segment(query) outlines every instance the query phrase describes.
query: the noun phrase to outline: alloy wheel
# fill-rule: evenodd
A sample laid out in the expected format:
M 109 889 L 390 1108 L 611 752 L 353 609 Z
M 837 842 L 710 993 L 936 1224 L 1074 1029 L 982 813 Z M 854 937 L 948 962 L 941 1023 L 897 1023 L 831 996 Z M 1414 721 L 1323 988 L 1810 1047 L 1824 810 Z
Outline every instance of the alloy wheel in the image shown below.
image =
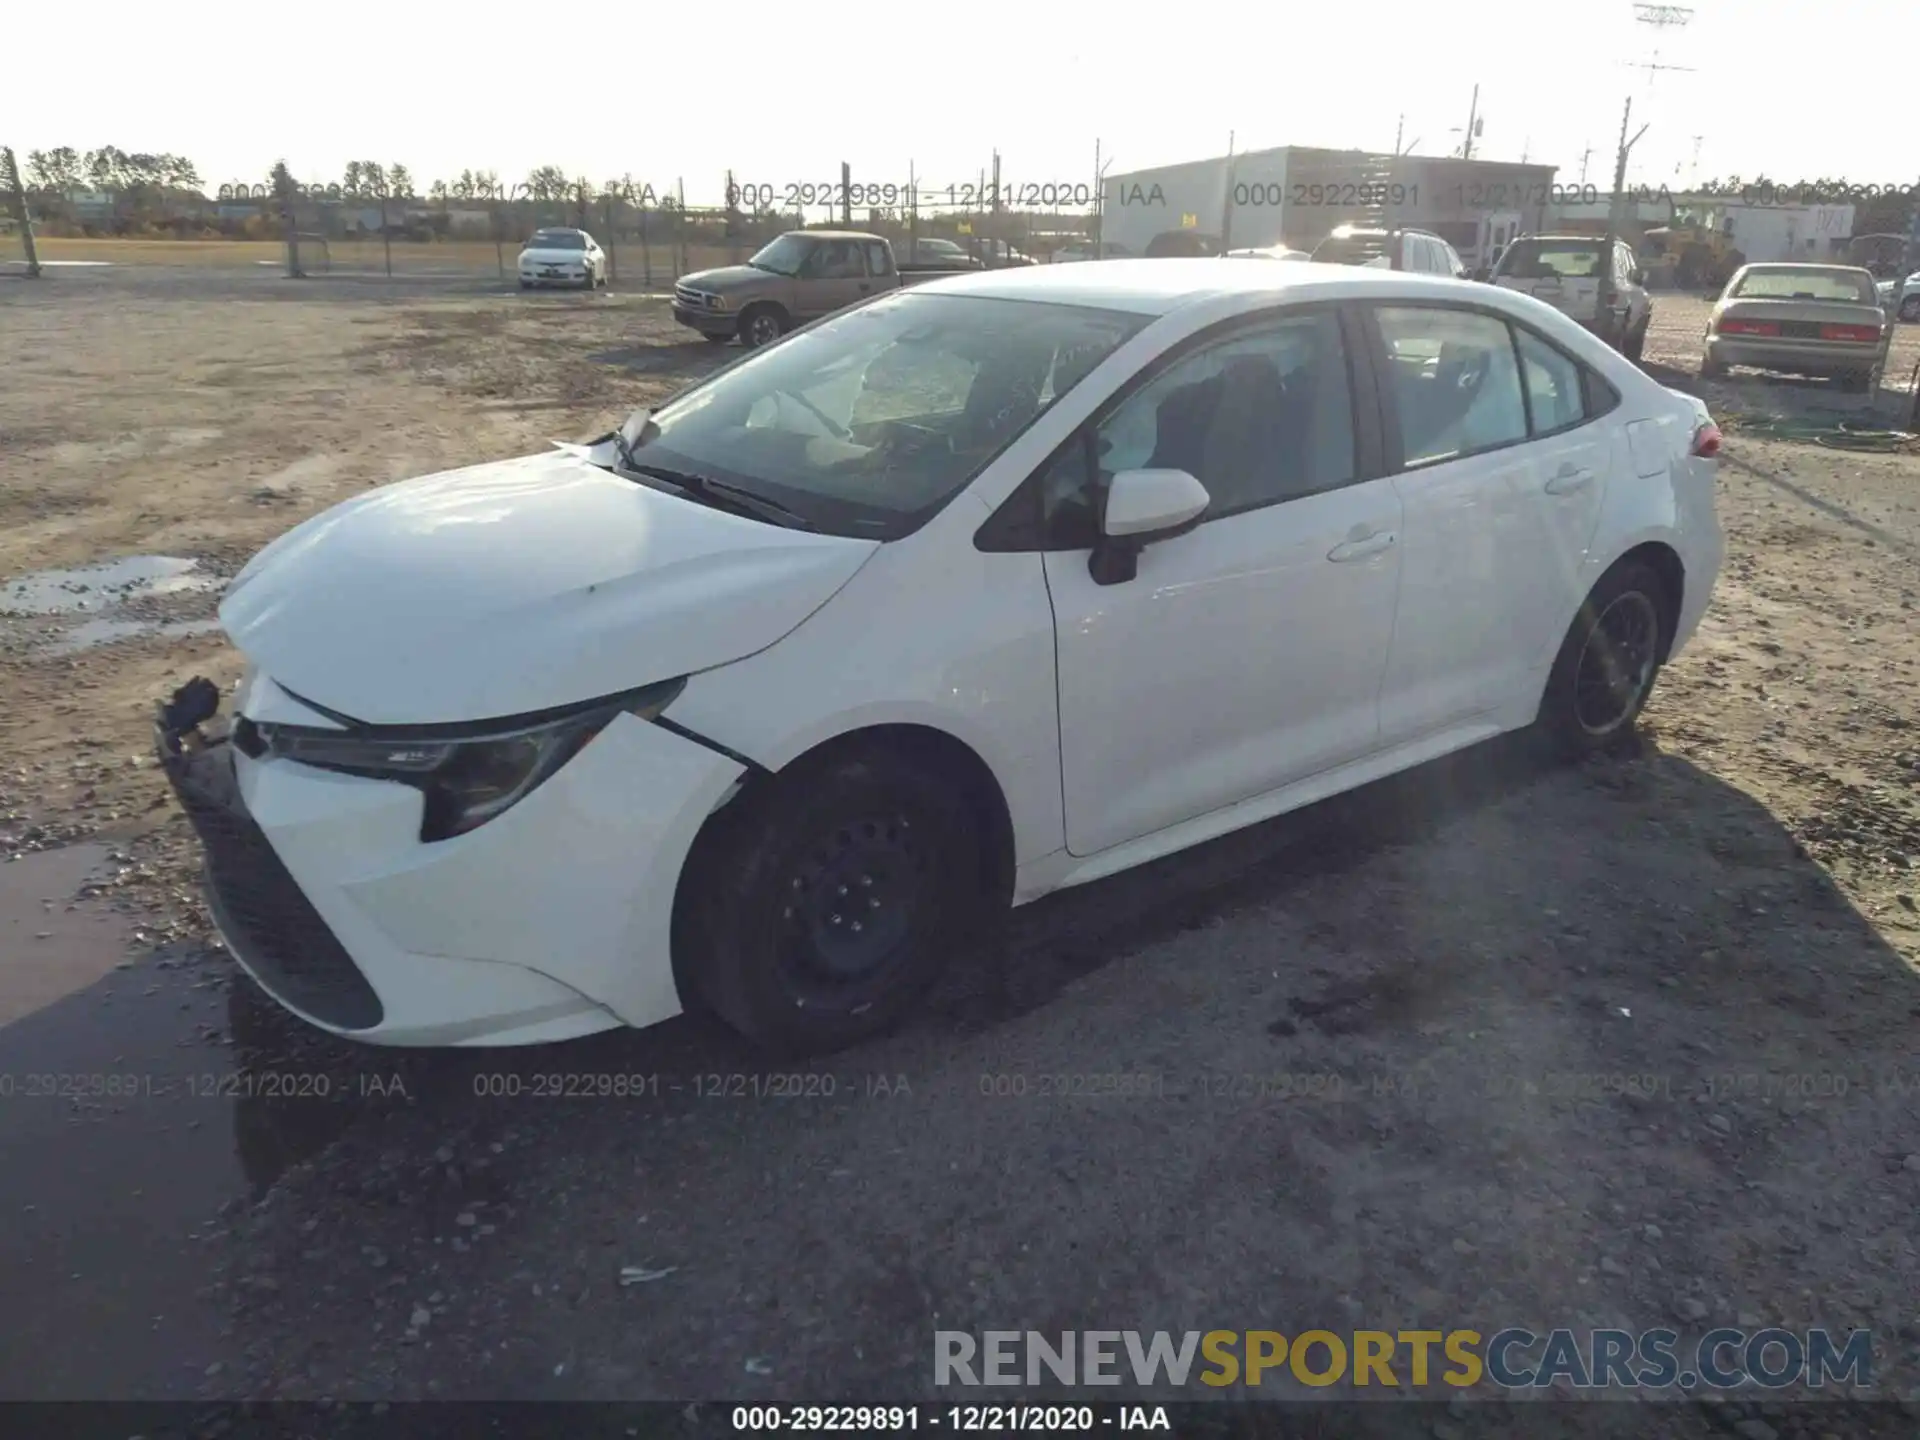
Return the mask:
M 1576 721 L 1589 736 L 1605 736 L 1621 728 L 1632 717 L 1651 686 L 1659 644 L 1659 619 L 1657 607 L 1648 596 L 1634 589 L 1617 596 L 1596 619 L 1586 638 L 1575 672 L 1574 709 Z

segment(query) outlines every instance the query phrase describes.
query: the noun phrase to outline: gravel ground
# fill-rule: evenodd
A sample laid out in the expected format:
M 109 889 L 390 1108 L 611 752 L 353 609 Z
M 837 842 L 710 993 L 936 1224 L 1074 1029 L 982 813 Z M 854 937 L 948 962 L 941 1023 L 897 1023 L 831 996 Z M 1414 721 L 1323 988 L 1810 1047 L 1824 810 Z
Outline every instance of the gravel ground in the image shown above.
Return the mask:
M 231 681 L 238 660 L 204 622 L 215 594 L 127 580 L 83 614 L 0 616 L 0 850 L 12 858 L 90 838 L 112 857 L 75 905 L 114 917 L 128 946 L 116 984 L 203 986 L 195 1065 L 327 1077 L 328 1098 L 225 1097 L 247 1193 L 194 1225 L 208 1335 L 162 1356 L 201 1397 L 880 1399 L 930 1396 L 933 1329 L 1673 1326 L 1690 1335 L 1719 1324 L 1873 1329 L 1879 1393 L 1920 1398 L 1920 1106 L 1920 923 L 1919 462 L 1910 448 L 1870 454 L 1768 436 L 1767 422 L 1861 414 L 1822 386 L 1742 378 L 1701 389 L 1730 426 L 1722 506 L 1730 554 L 1701 636 L 1662 679 L 1635 756 L 1557 769 L 1504 741 L 1021 912 L 906 1031 L 779 1081 L 697 1021 L 533 1051 L 401 1055 L 340 1045 L 281 1017 L 209 945 L 189 836 L 144 753 L 151 700 L 195 671 Z M 0 578 L 125 556 L 184 556 L 217 580 L 295 520 L 372 484 L 590 434 L 722 358 L 638 294 L 520 297 L 460 284 L 319 282 L 155 269 L 0 283 Z M 1812 1411 L 1671 1405 L 1635 1433 L 1880 1434 L 1865 1412 L 1834 1403 Z M 0 1394 L 126 1392 L 112 1361 L 49 1363 L 56 1338 L 0 1348 Z M 1693 388 L 1704 303 L 1660 296 L 1647 364 L 1667 382 Z M 530 1098 L 542 1075 L 624 1075 L 626 1099 Z M 78 1130 L 52 1128 L 8 1160 L 67 1175 Z M 75 1329 L 94 1314 L 42 1275 L 49 1313 Z M 0 1066 L 17 1062 L 37 1015 L 0 1029 Z M 112 1306 L 148 1306 L 137 1248 Z M 77 622 L 129 621 L 126 637 L 85 648 Z M 106 1107 L 123 1127 L 158 1124 L 146 1100 Z M 20 1255 L 0 1250 L 0 1274 L 31 1280 Z M 80 1183 L 63 1193 L 77 1209 L 106 1203 Z M 1877 396 L 1882 423 L 1912 396 Z M 1920 358 L 1907 326 L 1896 371 Z

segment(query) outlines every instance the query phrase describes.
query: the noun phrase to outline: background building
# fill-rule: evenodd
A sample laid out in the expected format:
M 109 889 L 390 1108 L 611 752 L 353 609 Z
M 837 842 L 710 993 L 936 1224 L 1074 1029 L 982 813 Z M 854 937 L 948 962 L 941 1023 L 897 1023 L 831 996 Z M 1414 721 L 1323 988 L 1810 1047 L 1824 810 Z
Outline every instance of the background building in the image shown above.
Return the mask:
M 1102 189 L 1101 236 L 1139 254 L 1156 235 L 1175 230 L 1195 231 L 1233 248 L 1285 245 L 1308 250 L 1340 224 L 1395 225 L 1431 230 L 1449 241 L 1471 265 L 1491 255 L 1506 239 L 1539 227 L 1557 195 L 1554 166 L 1347 151 L 1290 146 L 1200 160 L 1108 177 Z

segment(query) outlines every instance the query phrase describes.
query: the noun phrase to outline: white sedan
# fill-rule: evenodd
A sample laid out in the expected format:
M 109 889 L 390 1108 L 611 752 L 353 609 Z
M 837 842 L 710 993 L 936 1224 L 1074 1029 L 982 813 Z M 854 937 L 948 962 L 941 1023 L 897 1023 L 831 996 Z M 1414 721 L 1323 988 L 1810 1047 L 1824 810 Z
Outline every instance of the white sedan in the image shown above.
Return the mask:
M 1503 733 L 1532 726 L 1576 756 L 1618 743 L 1708 606 L 1723 552 L 1714 494 L 1719 434 L 1701 402 L 1661 386 L 1569 319 L 1529 296 L 1397 272 L 1216 258 L 997 270 L 887 293 L 752 354 L 596 442 L 403 482 L 350 500 L 287 533 L 249 562 L 221 602 L 221 622 L 248 662 L 229 730 L 201 729 L 222 697 L 200 680 L 162 707 L 157 747 L 206 849 L 213 912 L 237 960 L 286 1006 L 328 1031 L 390 1044 L 514 1044 L 659 1022 L 698 1000 L 754 1041 L 788 1052 L 835 1048 L 896 1021 L 991 911 L 1116 873 Z
M 558 285 L 592 289 L 607 284 L 609 273 L 608 258 L 592 235 L 583 230 L 568 228 L 544 228 L 535 232 L 518 255 L 517 268 L 521 289 Z
M 1897 318 L 1904 321 L 1920 321 L 1920 271 L 1906 277 L 1900 295 Z M 1876 284 L 1877 294 L 1883 308 L 1893 309 L 1895 287 L 1901 283 L 1896 280 L 1882 280 Z

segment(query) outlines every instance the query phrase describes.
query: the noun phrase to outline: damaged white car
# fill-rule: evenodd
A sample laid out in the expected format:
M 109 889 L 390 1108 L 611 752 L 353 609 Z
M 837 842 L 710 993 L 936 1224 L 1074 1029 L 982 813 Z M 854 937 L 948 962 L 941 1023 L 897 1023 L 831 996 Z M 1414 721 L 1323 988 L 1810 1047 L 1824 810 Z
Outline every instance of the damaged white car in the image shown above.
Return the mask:
M 1618 742 L 1707 607 L 1722 552 L 1714 495 L 1718 434 L 1700 401 L 1663 388 L 1564 316 L 1528 296 L 1392 271 L 1213 258 L 982 271 L 880 296 L 752 353 L 599 441 L 375 489 L 305 522 L 255 556 L 222 599 L 221 622 L 250 665 L 220 729 L 216 687 L 192 680 L 160 708 L 157 749 L 206 849 L 212 910 L 237 960 L 289 1009 L 336 1033 L 393 1044 L 516 1044 L 661 1021 L 697 1000 L 751 1039 L 788 1052 L 831 1049 L 896 1021 L 993 910 L 1102 877 L 1530 724 L 1574 754 Z

